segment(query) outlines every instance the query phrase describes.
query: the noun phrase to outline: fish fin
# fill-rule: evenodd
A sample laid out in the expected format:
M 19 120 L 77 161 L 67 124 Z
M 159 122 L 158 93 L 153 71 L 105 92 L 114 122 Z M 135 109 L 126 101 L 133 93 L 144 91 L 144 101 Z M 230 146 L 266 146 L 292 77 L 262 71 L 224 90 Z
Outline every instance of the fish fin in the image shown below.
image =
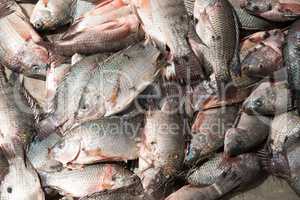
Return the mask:
M 188 14 L 188 15 L 193 16 L 194 12 L 194 8 L 195 0 L 184 0 L 185 7 Z
M 230 65 L 230 71 L 233 72 L 232 76 L 241 76 L 241 71 L 240 54 L 240 38 L 239 23 L 240 25 L 239 19 L 234 9 L 232 7 L 233 16 L 234 14 L 234 19 L 236 27 L 235 28 L 236 32 L 235 49 L 232 61 Z
M 16 159 L 17 158 L 21 158 L 23 161 L 25 156 L 24 153 L 25 153 L 23 148 L 23 144 L 20 138 L 16 137 L 12 137 L 14 138 L 9 138 L 12 140 L 7 143 L 1 139 L 1 141 L 0 148 L 4 156 L 10 164 L 14 162 Z
M 1 0 L 0 5 L 0 19 L 9 15 L 15 12 L 15 9 L 14 11 L 13 7 L 15 4 L 16 3 L 12 0 Z
M 97 9 L 109 4 L 114 1 L 112 0 L 105 0 L 103 1 L 97 5 L 96 6 L 94 9 Z

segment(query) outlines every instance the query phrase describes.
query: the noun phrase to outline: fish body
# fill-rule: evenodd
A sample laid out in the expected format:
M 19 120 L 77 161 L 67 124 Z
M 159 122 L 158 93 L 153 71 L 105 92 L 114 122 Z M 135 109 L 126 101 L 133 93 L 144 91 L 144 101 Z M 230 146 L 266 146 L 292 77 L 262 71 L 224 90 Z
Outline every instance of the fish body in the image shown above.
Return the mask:
M 51 108 L 52 112 L 43 119 L 38 125 L 38 129 L 40 137 L 43 138 L 47 136 L 52 133 L 60 127 L 61 127 L 60 132 L 63 133 L 68 129 L 70 124 L 66 123 L 68 122 L 72 124 L 74 120 L 74 116 L 78 109 L 81 96 L 85 87 L 90 79 L 92 75 L 92 71 L 98 66 L 98 63 L 103 61 L 107 57 L 104 55 L 95 55 L 87 57 L 72 67 L 70 71 L 59 85 L 60 86 L 56 89 L 57 91 L 55 97 L 49 106 Z
M 80 101 L 78 113 L 75 118 L 75 122 L 79 124 L 83 122 L 113 115 L 125 110 L 145 88 L 154 81 L 163 65 L 160 59 L 160 52 L 150 44 L 138 43 L 113 55 L 100 64 L 98 68 L 94 70 L 93 76 L 89 81 L 84 90 Z
M 191 142 L 188 153 L 186 156 L 185 161 L 186 163 L 191 165 L 200 160 L 204 159 L 208 156 L 216 151 L 223 146 L 225 134 L 228 129 L 231 128 L 235 120 L 236 116 L 238 112 L 238 107 L 234 105 L 232 106 L 216 108 L 203 111 L 199 112 L 195 121 L 192 127 L 192 137 Z
M 239 31 L 237 18 L 233 9 L 231 5 L 227 0 L 223 1 L 219 0 L 197 0 L 195 3 L 194 12 L 194 16 L 197 20 L 196 26 L 196 30 L 198 35 L 204 44 L 202 52 L 205 58 L 212 68 L 216 78 L 219 94 L 220 96 L 223 92 L 225 85 L 235 78 L 239 76 L 240 72 L 238 65 L 239 63 L 238 47 L 239 45 Z
M 138 179 L 138 177 L 128 170 L 125 169 L 120 166 L 113 164 L 100 164 L 96 165 L 87 166 L 82 169 L 72 170 L 65 170 L 60 172 L 40 173 L 41 177 L 43 186 L 53 188 L 57 190 L 62 194 L 68 195 L 74 197 L 83 197 L 97 192 L 119 188 L 130 185 Z
M 2 13 L 0 16 L 0 63 L 6 66 L 14 72 L 23 73 L 24 75 L 36 78 L 43 79 L 45 78 L 46 68 L 49 63 L 49 53 L 47 49 L 37 43 L 42 40 L 27 21 L 26 17 L 23 13 L 21 9 L 16 3 L 10 3 L 15 1 L 4 0 L 6 1 L 0 3 L 0 10 Z
M 261 83 L 251 94 L 244 102 L 242 106 L 243 111 L 250 115 L 256 115 L 254 114 L 269 116 L 278 115 L 282 113 L 284 113 L 291 109 L 292 105 L 291 100 L 291 93 L 286 82 L 282 81 L 284 82 L 275 82 L 277 83 L 265 82 Z
M 300 81 L 299 75 L 300 71 L 300 49 L 299 51 L 300 45 L 300 20 L 297 20 L 291 27 L 288 32 L 287 41 L 287 43 L 284 52 L 284 57 L 285 63 L 287 67 L 288 76 L 288 80 L 289 86 L 292 91 L 293 97 L 293 99 L 297 108 L 298 112 L 300 112 L 300 85 L 299 87 Z
M 271 150 L 275 153 L 282 152 L 284 151 L 284 147 L 288 140 L 294 138 L 296 139 L 300 137 L 300 118 L 297 114 L 292 111 L 290 111 L 277 116 L 276 115 L 271 124 L 270 145 Z
M 248 152 L 264 142 L 267 138 L 269 134 L 269 127 L 271 119 L 267 118 L 269 117 L 248 115 L 243 112 L 237 125 L 237 126 L 228 130 L 225 135 L 224 146 L 224 152 L 229 156 L 235 156 L 244 153 Z
M 300 14 L 300 1 L 298 0 L 269 0 L 265 1 L 255 0 L 246 0 L 244 7 L 250 13 L 274 22 L 282 22 L 295 20 L 295 19 L 299 18 Z
M 144 33 L 140 29 L 140 25 L 138 19 L 133 12 L 129 5 L 125 2 L 117 0 L 107 0 L 97 5 L 93 10 L 91 10 L 75 20 L 71 26 L 63 36 L 59 40 L 54 42 L 53 46 L 57 53 L 70 56 L 76 53 L 87 54 L 109 52 L 115 52 L 139 41 L 144 37 Z
M 140 132 L 141 124 L 144 116 L 138 115 L 137 116 L 119 117 L 111 117 L 85 123 L 69 132 L 63 139 L 63 141 L 58 143 L 50 149 L 49 153 L 50 157 L 54 158 L 64 164 L 72 163 L 73 164 L 89 164 L 101 161 L 124 161 L 137 159 L 139 154 L 138 142 L 140 141 Z
M 30 18 L 30 21 L 33 26 L 38 30 L 44 30 L 55 29 L 60 26 L 62 26 L 66 24 L 71 22 L 73 18 L 72 19 L 73 14 L 75 11 L 77 0 L 63 0 L 65 1 L 57 0 L 39 0 L 36 5 Z

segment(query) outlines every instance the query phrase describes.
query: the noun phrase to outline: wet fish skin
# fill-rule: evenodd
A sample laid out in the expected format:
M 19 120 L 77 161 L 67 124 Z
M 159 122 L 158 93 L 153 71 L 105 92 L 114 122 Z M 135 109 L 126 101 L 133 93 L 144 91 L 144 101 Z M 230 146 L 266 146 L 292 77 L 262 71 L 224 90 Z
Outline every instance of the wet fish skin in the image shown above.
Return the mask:
M 238 112 L 238 106 L 232 105 L 234 106 L 230 106 L 223 108 L 216 108 L 203 111 L 198 113 L 197 117 L 192 127 L 192 134 L 191 145 L 190 143 L 188 154 L 186 155 L 185 162 L 188 165 L 192 165 L 197 162 L 206 158 L 213 153 L 223 146 L 225 134 L 228 129 L 231 128 L 235 120 L 236 116 Z
M 4 200 L 13 200 L 17 199 L 32 200 L 44 200 L 45 198 L 43 191 L 41 187 L 38 175 L 29 162 L 24 160 L 24 154 L 23 145 L 15 142 L 15 140 L 8 143 L 2 144 L 1 149 L 9 164 L 9 170 L 1 183 L 0 189 L 1 195 L 0 193 L 0 198 Z
M 287 82 L 282 82 L 273 83 L 269 82 L 264 82 L 260 84 L 244 102 L 242 106 L 243 111 L 250 115 L 258 114 L 267 116 L 278 115 L 282 113 L 286 112 L 291 109 L 291 94 L 288 88 Z
M 102 191 L 103 192 L 97 192 L 95 193 L 79 199 L 82 200 L 140 200 L 144 199 L 143 196 L 143 187 L 139 179 L 136 179 L 136 184 L 135 182 L 132 184 L 128 186 L 123 187 L 118 189 Z
M 26 17 L 21 8 L 13 1 L 6 0 L 0 3 L 0 9 L 1 13 L 0 18 L 0 42 L 1 46 L 0 51 L 0 56 L 1 64 L 5 65 L 10 69 L 14 71 L 34 78 L 43 79 L 45 78 L 46 69 L 49 63 L 49 53 L 47 49 L 37 43 L 42 40 L 27 21 Z
M 293 111 L 289 111 L 291 112 L 287 112 L 280 115 L 275 116 L 271 124 L 270 143 L 270 147 L 273 154 L 283 152 L 285 149 L 285 144 L 290 140 L 294 138 L 300 138 L 300 117 Z
M 300 112 L 300 90 L 299 86 L 300 82 L 299 76 L 298 76 L 300 72 L 300 49 L 299 51 L 300 45 L 300 20 L 298 20 L 292 24 L 288 32 L 287 41 L 284 52 L 284 60 L 287 67 L 288 76 L 288 80 L 289 86 L 292 92 L 294 104 L 295 104 L 299 114 Z
M 44 173 L 46 172 L 40 173 L 43 186 L 53 188 L 57 190 L 62 194 L 68 195 L 74 197 L 83 197 L 97 192 L 125 187 L 130 185 L 136 182 L 139 178 L 131 172 L 127 170 L 122 167 L 115 164 L 99 164 L 95 165 L 86 166 L 82 169 L 66 170 L 60 172 Z
M 72 14 L 73 14 L 76 7 L 76 1 L 78 0 L 66 0 L 62 1 L 58 0 L 39 0 L 36 5 L 30 18 L 30 21 L 34 28 L 38 30 L 44 30 L 55 29 L 60 26 L 64 25 L 72 21 Z
M 275 71 L 279 69 L 283 66 L 283 48 L 285 37 L 283 33 L 280 30 L 276 29 L 268 32 L 270 36 L 264 40 L 258 45 L 256 46 L 254 50 L 247 55 L 241 64 L 241 68 L 242 72 L 246 74 L 247 76 L 260 79 L 272 74 Z
M 165 199 L 168 200 L 179 200 L 183 199 L 188 200 L 194 200 L 198 199 L 209 200 L 213 200 L 218 199 L 239 186 L 241 182 L 241 177 L 240 177 L 234 172 L 230 170 L 228 170 L 220 175 L 215 182 L 215 183 L 209 186 L 205 187 L 198 187 L 190 185 L 185 186 L 180 189 L 172 194 Z
M 107 56 L 104 54 L 100 55 L 94 55 L 87 57 L 74 65 L 64 80 L 62 81 L 57 89 L 56 97 L 53 101 L 49 107 L 53 109 L 51 113 L 44 119 L 38 124 L 37 128 L 39 132 L 38 134 L 39 138 L 43 139 L 56 130 L 60 127 L 59 132 L 62 134 L 69 129 L 74 120 L 74 115 L 78 110 L 80 99 L 84 89 L 91 77 L 94 69 L 98 67 L 98 63 L 102 62 Z
M 126 1 L 112 0 L 106 0 L 92 10 L 75 20 L 68 30 L 59 40 L 54 42 L 52 46 L 57 53 L 67 56 L 70 56 L 76 53 L 87 54 L 110 52 L 115 52 L 138 42 L 144 38 L 144 33 L 140 28 L 140 22 Z
M 138 145 L 140 140 L 140 130 L 143 119 L 143 115 L 137 115 L 135 116 L 111 117 L 85 123 L 69 132 L 63 139 L 50 149 L 49 153 L 49 157 L 59 161 L 65 165 L 68 164 L 89 164 L 101 161 L 124 161 L 137 159 L 139 154 L 139 149 Z
M 239 65 L 238 45 L 239 47 L 239 31 L 237 18 L 233 9 L 231 5 L 227 0 L 223 1 L 217 0 L 196 0 L 194 10 L 194 16 L 197 20 L 196 26 L 196 30 L 198 35 L 204 44 L 202 52 L 204 56 L 208 61 L 212 67 L 215 74 L 215 80 L 216 78 L 219 94 L 220 96 L 223 91 L 226 84 L 238 77 L 240 73 Z M 225 23 L 223 19 L 227 19 Z
M 79 124 L 91 120 L 107 117 L 125 110 L 133 101 L 137 96 L 140 93 L 150 84 L 154 81 L 164 64 L 160 57 L 160 52 L 155 47 L 150 44 L 138 43 L 113 55 L 100 64 L 89 81 L 84 90 L 81 98 L 77 115 L 75 117 L 75 122 Z
M 26 155 L 28 159 L 31 163 L 34 168 L 38 171 L 57 171 L 61 170 L 62 166 L 58 161 L 53 160 L 49 158 L 48 153 L 49 149 L 55 145 L 55 144 L 61 140 L 61 137 L 55 133 L 54 133 L 49 136 L 49 137 L 42 141 L 40 141 L 36 139 L 31 142 L 27 150 Z
M 299 18 L 300 14 L 300 2 L 297 0 L 286 0 L 288 1 L 274 0 L 263 1 L 255 0 L 246 0 L 245 5 L 244 3 L 244 8 L 252 14 L 254 14 L 265 19 L 276 22 L 280 22 L 291 21 L 296 19 Z
M 248 153 L 242 154 L 236 157 L 228 158 L 221 153 L 216 154 L 212 160 L 209 160 L 201 166 L 195 168 L 191 170 L 187 178 L 188 182 L 193 185 L 196 186 L 211 185 L 209 184 L 215 183 L 222 174 L 223 173 L 230 169 L 233 172 L 240 178 L 239 189 L 244 189 L 255 183 L 262 178 L 261 176 L 263 173 L 260 161 L 256 154 L 252 153 Z
M 269 134 L 269 127 L 271 119 L 267 117 L 261 116 L 255 116 L 247 115 L 246 113 L 242 113 L 237 127 L 232 128 L 227 131 L 225 135 L 224 146 L 224 153 L 231 157 L 236 156 L 240 154 L 248 152 L 264 142 L 267 138 Z

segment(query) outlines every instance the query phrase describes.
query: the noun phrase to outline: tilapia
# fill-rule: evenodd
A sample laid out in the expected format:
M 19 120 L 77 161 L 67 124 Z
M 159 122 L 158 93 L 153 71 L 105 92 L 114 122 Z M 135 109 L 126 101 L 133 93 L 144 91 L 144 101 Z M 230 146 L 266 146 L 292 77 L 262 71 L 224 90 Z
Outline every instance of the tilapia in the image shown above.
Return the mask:
M 25 15 L 26 15 L 29 19 L 31 15 L 35 6 L 35 4 L 31 3 L 19 3 L 19 5 L 22 9 Z
M 195 121 L 192 127 L 192 137 L 188 152 L 185 159 L 186 164 L 191 165 L 198 161 L 205 159 L 216 151 L 223 146 L 225 134 L 228 129 L 231 128 L 236 118 L 237 114 L 239 110 L 238 106 L 234 105 L 233 106 L 223 107 L 211 109 L 199 112 Z
M 244 102 L 242 106 L 243 111 L 250 115 L 255 115 L 255 114 L 268 116 L 277 115 L 284 113 L 291 109 L 292 109 L 291 96 L 290 89 L 289 91 L 287 83 L 283 81 L 284 82 L 278 82 L 274 83 L 270 82 L 264 82 L 259 85 Z
M 38 129 L 40 138 L 43 138 L 54 132 L 55 130 L 60 129 L 61 132 L 65 132 L 67 128 L 63 128 L 64 124 L 70 120 L 74 120 L 74 115 L 78 110 L 79 104 L 84 88 L 87 84 L 91 77 L 94 69 L 98 67 L 98 63 L 103 61 L 107 56 L 105 55 L 95 55 L 87 57 L 74 65 L 61 83 L 60 83 L 53 101 L 49 106 L 52 110 L 49 115 L 38 124 L 37 129 Z
M 230 170 L 228 170 L 220 175 L 213 185 L 212 183 L 212 185 L 205 187 L 198 187 L 190 185 L 185 186 L 180 189 L 167 197 L 166 200 L 194 200 L 198 199 L 205 200 L 213 200 L 221 198 L 221 197 L 235 189 L 240 185 L 242 177 L 239 177 L 234 171 Z
M 224 146 L 224 151 L 226 155 L 231 156 L 235 156 L 244 153 L 248 152 L 264 142 L 267 138 L 269 134 L 269 128 L 271 119 L 267 117 L 261 116 L 255 116 L 247 115 L 246 113 L 242 113 L 242 114 L 236 127 L 232 128 L 227 131 L 225 135 Z
M 116 189 L 131 185 L 136 182 L 139 178 L 131 172 L 122 167 L 115 164 L 99 164 L 95 165 L 86 166 L 82 169 L 69 170 L 65 170 L 60 172 L 40 173 L 41 178 L 43 187 L 48 187 L 53 188 L 59 191 L 63 195 L 68 195 L 74 197 L 82 197 L 93 194 L 93 193 L 108 190 Z
M 36 78 L 43 79 L 45 78 L 46 69 L 49 63 L 49 54 L 48 50 L 44 47 L 38 44 L 38 43 L 42 41 L 41 37 L 36 33 L 29 23 L 21 9 L 14 1 L 9 0 L 5 0 L 0 3 L 0 13 L 1 11 L 0 20 L 0 62 L 14 72 L 23 73 L 24 75 Z
M 193 51 L 188 38 L 191 35 L 196 35 L 194 28 L 190 23 L 190 20 L 183 1 L 181 0 L 166 1 L 150 0 L 133 0 L 135 9 L 144 27 L 147 36 L 168 56 L 168 62 L 172 65 L 165 71 L 165 76 L 169 79 L 183 80 L 187 82 L 191 80 L 197 80 L 197 81 L 205 79 L 205 75 L 202 66 L 201 60 L 197 58 Z M 193 38 L 198 41 L 198 38 Z
M 300 1 L 298 0 L 269 0 L 265 1 L 257 0 L 246 0 L 245 5 L 244 3 L 244 8 L 252 14 L 253 14 L 271 21 L 280 22 L 282 22 L 294 20 L 300 17 Z
M 202 52 L 207 63 L 211 66 L 214 73 L 218 88 L 219 96 L 223 94 L 227 84 L 232 80 L 234 81 L 240 76 L 239 61 L 239 34 L 238 21 L 235 12 L 230 3 L 226 0 L 196 0 L 194 10 L 194 16 L 196 20 L 196 30 L 198 35 L 203 42 L 202 48 Z
M 277 116 L 276 115 L 271 124 L 270 145 L 270 147 L 273 153 L 279 153 L 284 151 L 284 147 L 287 141 L 292 139 L 293 138 L 295 139 L 300 138 L 300 118 L 295 112 L 291 111 L 290 111 Z
M 135 116 L 111 117 L 85 123 L 68 133 L 63 139 L 63 141 L 58 143 L 49 150 L 49 156 L 59 161 L 64 164 L 89 164 L 101 161 L 124 161 L 137 159 L 139 155 L 139 150 L 138 146 L 140 141 L 140 130 L 143 120 L 143 115 L 137 115 Z
M 244 73 L 248 76 L 254 78 L 262 79 L 266 76 L 271 75 L 275 71 L 279 69 L 283 66 L 283 47 L 285 39 L 285 36 L 280 30 L 276 29 L 271 31 L 268 31 L 269 37 L 267 38 L 257 45 L 255 47 L 245 58 L 241 64 L 242 73 Z
M 294 101 L 298 111 L 299 114 L 300 112 L 300 80 L 299 76 L 300 72 L 300 20 L 297 20 L 290 28 L 288 32 L 287 41 L 287 43 L 284 52 L 284 60 L 287 67 L 288 77 L 289 88 L 291 89 Z M 300 8 L 300 0 L 299 2 L 299 10 Z
M 89 81 L 84 90 L 80 101 L 78 111 L 75 117 L 75 124 L 80 124 L 87 121 L 101 118 L 102 117 L 107 117 L 118 113 L 126 109 L 144 89 L 152 83 L 158 75 L 162 67 L 164 67 L 164 61 L 161 60 L 160 53 L 155 47 L 150 44 L 138 43 L 113 55 L 100 64 L 98 68 L 95 69 L 92 77 Z
M 97 4 L 97 1 L 101 2 L 103 0 L 96 0 L 96 2 L 95 3 L 83 0 L 77 0 L 76 8 L 74 13 L 73 15 L 73 19 L 75 20 L 80 17 L 82 16 L 89 11 L 95 8 Z
M 57 53 L 69 56 L 76 53 L 87 54 L 109 52 L 114 52 L 136 43 L 143 39 L 144 33 L 140 28 L 140 22 L 128 4 L 122 0 L 107 0 L 97 5 L 98 6 L 93 9 L 75 20 L 71 26 L 63 36 L 59 40 L 54 42 L 52 45 L 54 49 Z
M 7 174 L 1 183 L 0 190 L 0 199 L 7 200 L 15 200 L 19 199 L 26 200 L 44 200 L 45 198 L 43 191 L 41 187 L 39 178 L 36 172 L 28 161 L 25 161 L 24 154 L 23 145 L 15 142 L 17 140 L 13 139 L 10 143 L 1 144 L 1 149 L 9 164 L 9 169 Z
M 213 159 L 208 161 L 201 166 L 192 169 L 187 178 L 189 184 L 197 186 L 210 185 L 217 182 L 219 177 L 230 168 L 239 178 L 240 176 L 240 181 L 241 181 L 239 185 L 240 189 L 244 189 L 255 183 L 262 178 L 261 176 L 263 173 L 260 162 L 259 158 L 253 153 L 249 153 L 240 155 L 239 156 L 227 159 L 222 153 L 216 155 Z
M 60 26 L 62 26 L 66 24 L 71 22 L 73 19 L 73 13 L 75 12 L 77 0 L 39 0 L 36 5 L 30 18 L 30 21 L 34 28 L 38 30 L 44 30 L 55 29 Z
M 28 159 L 36 170 L 39 171 L 57 171 L 61 170 L 62 166 L 59 162 L 54 160 L 49 157 L 49 149 L 50 149 L 57 143 L 61 140 L 60 136 L 55 133 L 54 133 L 49 136 L 49 137 L 42 141 L 40 141 L 36 139 L 30 143 L 29 147 L 26 153 L 26 155 Z

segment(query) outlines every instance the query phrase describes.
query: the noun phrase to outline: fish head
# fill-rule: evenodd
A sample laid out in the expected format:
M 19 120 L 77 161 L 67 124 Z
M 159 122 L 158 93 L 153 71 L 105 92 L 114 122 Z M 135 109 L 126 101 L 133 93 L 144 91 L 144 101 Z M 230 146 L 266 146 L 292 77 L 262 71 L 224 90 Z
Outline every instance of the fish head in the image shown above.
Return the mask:
M 10 171 L 5 178 L 1 183 L 0 193 L 0 197 L 1 199 L 12 200 L 18 199 L 31 200 L 43 200 L 45 199 L 44 194 L 41 188 L 39 179 L 35 172 L 26 168 L 23 168 L 26 166 L 10 166 Z
M 260 73 L 267 69 L 269 67 L 265 65 L 268 63 L 264 62 L 264 56 L 256 52 L 252 52 L 246 56 L 241 65 L 241 68 L 243 72 L 249 76 L 253 77 L 257 77 L 262 76 L 262 79 L 264 76 Z
M 246 0 L 246 3 L 243 5 L 245 9 L 253 13 L 258 13 L 256 14 L 261 13 L 267 12 L 271 10 L 272 10 L 272 1 L 274 0 L 263 0 L 265 1 L 257 0 Z
M 243 146 L 245 146 L 243 138 L 244 132 L 246 132 L 247 131 L 242 129 L 236 128 L 232 128 L 227 130 L 224 142 L 224 151 L 226 155 L 231 156 L 236 156 L 242 153 L 244 153 L 242 149 L 243 149 Z
M 70 163 L 71 161 L 75 160 L 79 153 L 81 144 L 79 140 L 77 139 L 67 139 L 66 137 L 66 139 L 58 143 L 52 147 L 49 151 L 49 157 L 60 162 L 64 164 Z
M 21 51 L 19 55 L 21 54 L 20 59 L 21 57 L 21 62 L 22 68 L 21 72 L 25 75 L 29 77 L 35 78 L 42 79 L 44 80 L 46 76 L 46 71 L 49 65 L 49 55 L 47 49 L 32 42 L 29 42 L 27 50 Z
M 51 7 L 51 3 L 48 7 L 43 1 L 39 1 L 36 5 L 34 9 L 30 18 L 30 23 L 33 25 L 36 30 L 43 30 L 49 28 L 53 23 L 53 19 L 56 18 L 52 16 Z
M 81 124 L 81 123 L 97 119 L 104 116 L 105 113 L 104 100 L 100 93 L 95 92 L 98 91 L 94 86 L 87 86 L 84 91 L 81 98 L 77 112 L 75 115 L 75 119 L 76 123 Z
M 256 114 L 269 115 L 273 115 L 275 112 L 275 107 L 276 95 L 274 90 L 271 84 L 269 83 L 262 83 L 258 88 L 254 90 L 250 96 L 245 100 L 242 106 L 243 111 L 248 114 L 251 115 Z

